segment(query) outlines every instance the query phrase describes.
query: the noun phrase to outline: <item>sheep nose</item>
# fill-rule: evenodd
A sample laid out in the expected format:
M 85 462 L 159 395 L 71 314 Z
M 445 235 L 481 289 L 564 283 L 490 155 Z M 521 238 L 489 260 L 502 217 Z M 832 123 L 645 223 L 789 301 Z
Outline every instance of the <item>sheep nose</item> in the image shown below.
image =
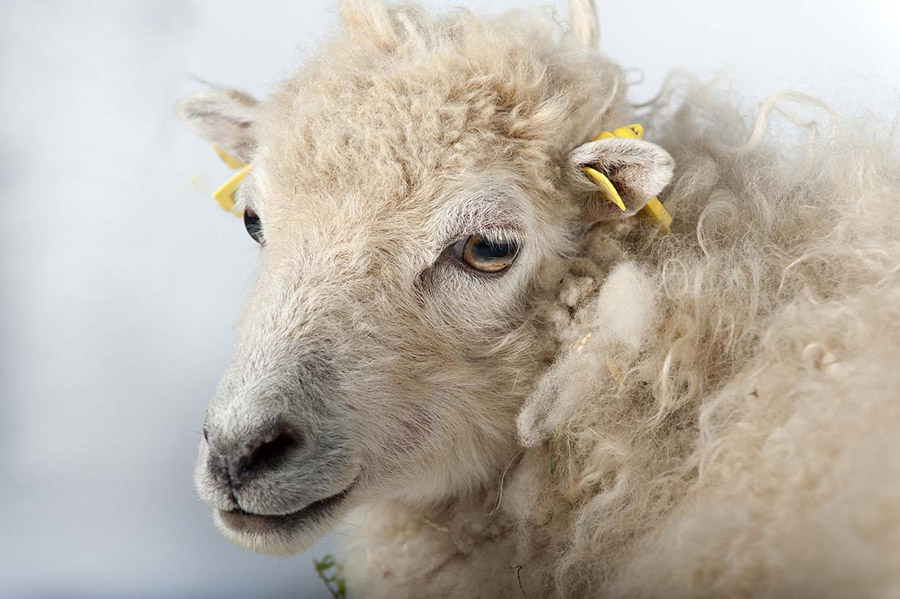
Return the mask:
M 219 482 L 231 489 L 236 489 L 260 472 L 275 469 L 294 450 L 299 446 L 299 436 L 294 432 L 282 427 L 256 435 L 248 442 L 231 444 L 233 449 L 225 450 L 216 446 L 216 438 L 204 429 L 204 434 L 209 452 L 208 466 L 210 471 Z

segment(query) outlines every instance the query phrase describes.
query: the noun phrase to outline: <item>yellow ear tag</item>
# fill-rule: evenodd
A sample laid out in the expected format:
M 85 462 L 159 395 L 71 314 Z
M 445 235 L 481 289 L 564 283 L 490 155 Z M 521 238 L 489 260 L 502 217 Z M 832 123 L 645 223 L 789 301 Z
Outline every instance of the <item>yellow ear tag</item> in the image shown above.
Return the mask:
M 607 177 L 595 169 L 588 167 L 582 167 L 582 171 L 603 191 L 609 201 L 616 204 L 624 213 L 627 209 L 615 187 Z
M 240 170 L 232 176 L 221 186 L 212 193 L 213 197 L 221 208 L 226 211 L 234 214 L 239 217 L 243 217 L 243 211 L 234 212 L 235 200 L 235 195 L 242 181 L 246 175 L 252 168 L 252 164 L 246 164 L 213 145 L 213 149 L 226 164 L 231 168 Z
M 638 212 L 639 216 L 655 225 L 662 234 L 668 234 L 673 219 L 662 204 L 657 198 L 653 198 Z M 609 200 L 615 204 L 624 212 L 626 207 L 614 186 L 605 175 L 590 167 L 582 167 L 583 172 L 596 184 L 603 190 Z M 642 139 L 644 128 L 639 124 L 632 124 L 627 126 L 616 128 L 612 132 L 604 131 L 599 134 L 594 141 L 612 138 L 623 138 Z
M 212 148 L 227 166 L 232 169 L 235 170 L 239 169 L 245 166 L 245 163 L 238 159 L 230 155 L 214 144 L 213 143 Z

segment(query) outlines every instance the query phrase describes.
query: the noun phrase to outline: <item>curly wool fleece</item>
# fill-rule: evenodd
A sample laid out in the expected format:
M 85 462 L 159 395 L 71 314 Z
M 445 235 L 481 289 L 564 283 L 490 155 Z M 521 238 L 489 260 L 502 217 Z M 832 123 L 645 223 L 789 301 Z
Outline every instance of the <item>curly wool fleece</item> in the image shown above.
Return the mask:
M 848 123 L 773 131 L 775 108 L 794 115 L 797 94 L 781 94 L 765 104 L 753 128 L 732 100 L 694 81 L 675 82 L 641 115 L 626 103 L 619 66 L 567 38 L 553 23 L 521 13 L 491 20 L 461 12 L 435 19 L 417 7 L 344 0 L 344 29 L 260 108 L 237 92 L 212 93 L 186 103 L 185 115 L 203 135 L 255 163 L 248 194 L 270 233 L 262 286 L 239 328 L 245 342 L 216 402 L 219 428 L 243 428 L 273 414 L 320 426 L 319 445 L 345 459 L 351 430 L 371 484 L 367 507 L 345 526 L 347 583 L 352 595 L 378 597 L 896 597 L 900 592 L 900 222 L 900 163 L 896 134 Z M 448 236 L 422 225 L 453 178 L 434 175 L 478 172 L 499 161 L 544 224 L 522 246 L 544 257 L 524 279 L 524 264 L 478 293 L 469 277 L 453 278 L 466 293 L 445 294 L 437 318 L 411 317 L 393 308 L 415 298 L 396 277 L 419 270 L 392 265 L 393 241 L 415 231 L 429 240 Z M 662 236 L 634 218 L 597 225 L 596 193 L 568 156 L 598 132 L 636 120 L 673 156 L 678 170 L 660 197 L 675 218 L 671 236 Z M 271 514 L 287 509 L 278 488 L 298 496 L 351 470 L 303 458 L 242 489 L 242 500 Z M 312 320 L 333 354 L 354 355 L 332 394 L 323 376 L 297 391 L 297 356 L 314 337 Z M 249 548 L 277 553 L 301 550 L 332 521 L 322 519 L 299 542 L 288 534 L 231 536 Z M 202 452 L 197 477 L 212 506 L 231 510 L 238 500 L 221 495 Z M 430 408 L 408 447 L 392 448 L 400 420 L 417 416 L 407 405 Z M 309 232 L 318 243 L 359 233 L 351 244 L 305 243 L 317 268 L 295 268 L 298 238 Z M 367 219 L 391 221 L 379 254 L 364 240 Z M 619 163 L 618 173 L 634 187 L 647 180 Z M 242 393 L 263 378 L 272 394 Z M 574 27 L 574 37 L 590 42 L 592 27 Z M 398 217 L 394 193 L 410 206 Z M 347 176 L 363 163 L 367 177 Z M 502 315 L 492 306 L 515 305 Z M 305 412 L 314 402 L 329 409 Z
M 559 309 L 560 340 L 566 348 L 526 404 L 518 419 L 522 443 L 533 448 L 557 433 L 565 458 L 560 460 L 561 494 L 572 507 L 573 524 L 559 564 L 561 586 L 594 584 L 612 596 L 890 596 L 900 585 L 900 373 L 897 368 L 900 333 L 900 172 L 895 134 L 846 123 L 819 141 L 814 124 L 794 143 L 781 136 L 762 144 L 770 108 L 786 93 L 767 102 L 752 133 L 733 102 L 709 88 L 685 81 L 681 102 L 661 101 L 644 119 L 677 161 L 676 176 L 663 199 L 678 220 L 672 236 L 619 235 L 623 260 L 603 282 L 570 278 L 559 299 L 576 310 L 572 318 Z M 534 478 L 547 478 L 539 469 L 522 473 L 522 489 L 535 488 Z M 529 496 L 519 512 L 538 510 L 547 497 Z
M 503 473 L 499 492 L 471 505 L 424 516 L 373 505 L 347 528 L 347 577 L 360 596 L 473 597 L 888 597 L 900 594 L 900 160 L 896 133 L 820 117 L 823 123 L 773 131 L 772 108 L 800 98 L 795 93 L 772 97 L 753 127 L 732 99 L 711 86 L 684 78 L 671 84 L 639 119 L 676 160 L 676 177 L 661 198 L 675 218 L 672 234 L 664 237 L 633 221 L 593 228 L 584 238 L 582 251 L 570 260 L 554 302 L 538 307 L 559 344 L 556 358 L 522 408 L 517 422 L 523 450 Z

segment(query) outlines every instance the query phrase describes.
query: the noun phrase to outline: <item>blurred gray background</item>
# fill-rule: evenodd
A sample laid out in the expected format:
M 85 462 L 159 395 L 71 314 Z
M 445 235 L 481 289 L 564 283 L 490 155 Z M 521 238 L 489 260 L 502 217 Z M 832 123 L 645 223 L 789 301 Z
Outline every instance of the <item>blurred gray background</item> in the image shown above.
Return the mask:
M 332 538 L 294 559 L 265 558 L 232 547 L 214 531 L 208 511 L 193 495 L 191 475 L 205 404 L 230 356 L 234 320 L 253 276 L 256 248 L 238 220 L 218 209 L 208 194 L 230 174 L 206 144 L 191 136 L 173 118 L 173 103 L 196 86 L 191 77 L 239 86 L 261 97 L 305 55 L 336 20 L 332 0 L 242 2 L 237 0 L 0 1 L 0 440 L 0 597 L 328 597 L 310 562 L 333 548 Z M 817 94 L 847 113 L 870 109 L 892 118 L 900 105 L 900 2 L 889 0 L 826 1 L 600 0 L 603 49 L 627 66 L 642 68 L 645 78 L 631 91 L 636 100 L 652 97 L 669 69 L 685 66 L 707 77 L 725 65 L 751 111 L 766 94 L 782 86 Z M 533 0 L 426 0 L 431 8 L 463 6 L 492 13 Z M 564 0 L 550 3 L 565 15 Z

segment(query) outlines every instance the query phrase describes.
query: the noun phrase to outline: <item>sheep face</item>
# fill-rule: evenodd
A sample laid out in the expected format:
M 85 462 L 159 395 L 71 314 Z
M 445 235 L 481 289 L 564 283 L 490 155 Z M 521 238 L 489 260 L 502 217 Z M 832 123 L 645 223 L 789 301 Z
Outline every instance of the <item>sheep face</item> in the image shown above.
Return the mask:
M 603 126 L 599 114 L 614 119 L 618 70 L 613 64 L 532 32 L 531 38 L 497 23 L 490 28 L 464 14 L 439 31 L 413 8 L 391 11 L 376 6 L 346 19 L 348 31 L 261 105 L 239 91 L 219 90 L 189 97 L 180 104 L 181 117 L 203 136 L 254 164 L 239 193 L 249 231 L 260 241 L 260 275 L 239 324 L 235 357 L 209 407 L 196 473 L 198 492 L 216 511 L 218 525 L 229 538 L 246 547 L 270 554 L 303 550 L 355 504 L 378 499 L 423 506 L 452 501 L 494 485 L 504 465 L 516 451 L 515 415 L 525 395 L 553 352 L 534 306 L 552 292 L 561 262 L 585 224 L 620 215 L 597 202 L 578 167 L 589 163 L 611 174 L 633 213 L 662 188 L 672 171 L 667 154 L 638 139 L 579 144 Z

